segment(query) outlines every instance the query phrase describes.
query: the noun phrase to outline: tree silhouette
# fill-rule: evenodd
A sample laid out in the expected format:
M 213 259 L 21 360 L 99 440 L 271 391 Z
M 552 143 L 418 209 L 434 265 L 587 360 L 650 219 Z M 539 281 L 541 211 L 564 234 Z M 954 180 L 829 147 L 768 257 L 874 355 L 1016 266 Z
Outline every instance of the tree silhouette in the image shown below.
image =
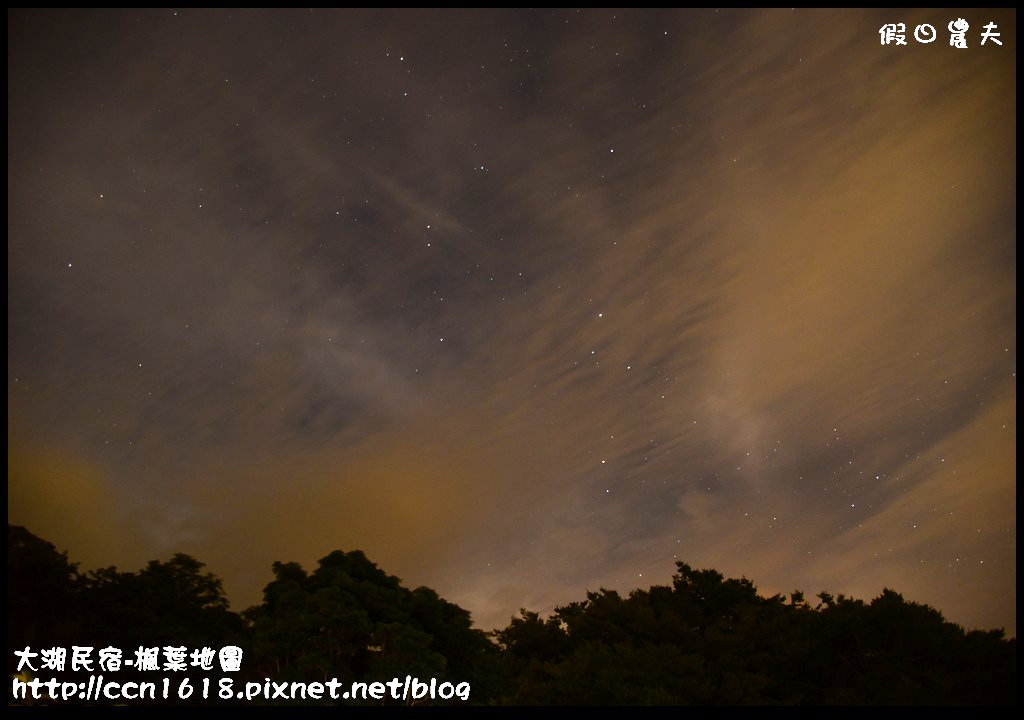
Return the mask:
M 788 596 L 760 597 L 749 579 L 726 579 L 715 570 L 697 570 L 680 561 L 671 587 L 657 586 L 632 592 L 626 600 L 612 590 L 587 593 L 587 600 L 558 608 L 547 620 L 525 610 L 494 636 L 503 651 L 504 679 L 503 703 L 518 704 L 890 704 L 1008 704 L 1016 699 L 1016 640 L 1006 641 L 1000 632 L 966 634 L 931 607 L 905 601 L 899 594 L 887 589 L 870 603 L 822 592 L 820 605 L 812 607 L 799 589 Z
M 166 561 L 152 561 L 136 573 L 109 567 L 82 574 L 66 554 L 21 527 L 8 525 L 8 670 L 16 672 L 13 650 L 81 645 L 121 647 L 128 655 L 138 646 L 184 645 L 190 649 L 238 644 L 246 653 L 238 680 L 377 682 L 409 676 L 471 683 L 471 702 L 523 705 L 774 705 L 1012 704 L 1016 702 L 1016 639 L 1007 640 L 1001 630 L 966 632 L 929 606 L 907 601 L 888 587 L 869 603 L 821 591 L 814 607 L 800 590 L 763 598 L 751 581 L 679 563 L 671 585 L 634 590 L 627 596 L 602 588 L 543 617 L 526 609 L 489 637 L 472 626 L 469 613 L 425 587 L 407 589 L 358 551 L 329 553 L 311 573 L 296 563 L 275 562 L 262 602 L 239 615 L 231 611 L 220 580 L 193 557 L 179 553 Z M 190 668 L 195 683 L 210 675 Z M 67 672 L 60 680 L 85 680 Z
M 58 552 L 54 545 L 37 537 L 23 527 L 9 525 L 7 553 L 7 633 L 9 650 L 45 643 L 56 645 L 69 642 L 75 635 L 79 618 L 77 565 L 69 560 L 66 552 Z M 16 664 L 14 656 L 8 652 L 9 672 L 15 672 Z
M 320 560 L 317 569 L 309 575 L 296 563 L 274 563 L 275 579 L 264 589 L 264 603 L 245 611 L 255 675 L 271 674 L 280 680 L 325 681 L 333 677 L 355 680 L 379 681 L 407 675 L 470 682 L 475 700 L 484 698 L 496 659 L 496 650 L 481 631 L 472 628 L 468 612 L 442 599 L 429 588 L 405 589 L 397 578 L 385 573 L 358 551 L 349 552 L 335 551 Z

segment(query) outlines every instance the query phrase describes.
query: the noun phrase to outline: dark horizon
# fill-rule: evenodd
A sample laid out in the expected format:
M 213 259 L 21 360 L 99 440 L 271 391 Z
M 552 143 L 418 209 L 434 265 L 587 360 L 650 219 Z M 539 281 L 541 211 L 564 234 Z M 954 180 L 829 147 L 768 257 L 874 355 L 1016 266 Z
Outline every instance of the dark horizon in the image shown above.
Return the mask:
M 677 560 L 755 580 L 762 594 L 824 591 L 871 599 L 890 586 L 968 629 L 1001 627 L 1016 636 L 1016 13 L 1010 10 L 166 10 L 9 10 L 8 93 L 8 520 L 69 551 L 84 567 L 136 568 L 179 551 L 195 556 L 221 578 L 236 611 L 258 602 L 274 561 L 314 562 L 333 550 L 359 550 L 412 588 L 424 584 L 470 612 L 479 628 L 503 627 L 521 606 L 544 613 L 600 587 L 624 591 L 669 582 Z M 879 27 L 905 22 L 907 46 L 881 45 Z M 968 20 L 967 49 L 949 46 L 947 21 Z M 911 37 L 920 22 L 939 28 L 933 45 Z M 1003 45 L 978 44 L 988 22 L 996 23 Z
M 488 634 L 471 626 L 469 612 L 425 587 L 410 589 L 359 551 L 329 553 L 310 572 L 293 563 L 276 563 L 262 602 L 239 615 L 229 610 L 220 580 L 188 554 L 150 563 L 137 573 L 108 570 L 82 574 L 50 543 L 18 526 L 8 525 L 8 627 L 13 704 L 34 704 L 76 700 L 103 705 L 129 696 L 146 704 L 222 704 L 239 700 L 264 705 L 408 704 L 674 706 L 985 706 L 1014 704 L 1017 696 L 1016 643 L 1000 630 L 968 632 L 944 620 L 940 612 L 888 588 L 870 601 L 825 593 L 812 600 L 803 593 L 759 597 L 754 583 L 677 561 L 671 584 L 634 590 L 624 596 L 612 590 L 590 592 L 545 618 L 525 608 L 504 627 Z M 63 647 L 70 643 L 87 654 L 102 642 L 110 673 L 126 670 L 130 675 L 105 684 L 80 667 L 62 676 L 61 693 L 70 685 L 72 698 L 59 697 L 57 681 L 34 677 L 33 648 Z M 175 697 L 165 679 L 161 694 L 151 672 L 160 647 L 177 668 Z M 214 660 L 226 650 L 240 660 L 236 675 L 219 678 L 215 695 L 211 690 Z M 444 689 L 428 696 L 427 674 Z M 125 650 L 135 658 L 113 667 L 108 658 L 124 657 Z M 418 692 L 408 695 L 411 675 L 415 673 Z
M 9 542 L 12 532 L 22 543 L 26 537 L 34 543 L 51 546 L 53 557 L 61 556 L 67 563 L 79 583 L 103 576 L 103 571 L 112 570 L 129 576 L 144 572 L 146 567 L 173 562 L 173 558 L 183 556 L 199 564 L 198 572 L 213 578 L 222 585 L 224 580 L 201 559 L 177 551 L 164 558 L 152 558 L 139 568 L 120 568 L 113 565 L 105 565 L 95 568 L 83 567 L 76 559 L 72 549 L 58 547 L 24 527 L 8 525 Z M 898 588 L 886 587 L 877 595 L 869 598 L 849 597 L 841 593 L 832 593 L 825 589 L 813 591 L 797 588 L 789 593 L 766 593 L 759 588 L 756 578 L 725 578 L 727 582 L 749 583 L 757 598 L 793 604 L 798 597 L 800 603 L 815 610 L 831 607 L 837 599 L 869 604 L 889 594 L 903 595 Z M 584 596 L 593 594 L 619 593 L 625 597 L 637 592 L 643 593 L 671 587 L 682 569 L 702 574 L 719 572 L 714 568 L 693 568 L 684 560 L 677 560 L 673 575 L 660 582 L 655 581 L 648 585 L 640 583 L 635 588 L 611 589 L 602 587 L 585 590 Z M 403 579 L 390 573 L 359 549 L 335 548 L 307 566 L 285 559 L 278 561 L 281 565 L 296 565 L 309 575 L 314 575 L 323 563 L 340 554 L 360 556 L 384 575 L 404 585 Z M 267 573 L 267 582 L 257 601 L 248 607 L 239 607 L 224 593 L 225 608 L 242 616 L 257 609 L 267 601 L 267 591 L 276 581 L 275 571 L 272 566 Z M 943 617 L 945 622 L 958 627 L 965 632 L 998 633 L 1015 642 L 1016 635 L 1007 633 L 1003 627 L 966 628 Z M 491 628 L 481 628 L 467 609 L 472 629 L 492 635 L 491 641 L 496 642 L 492 633 L 508 630 L 508 625 Z M 548 613 L 536 613 L 541 619 L 546 621 L 573 603 L 586 602 L 586 597 L 577 597 Z M 535 613 L 535 609 L 524 607 L 508 618 L 513 624 L 524 616 Z M 931 607 L 908 596 L 906 603 Z M 22 588 L 8 587 L 9 595 L 18 593 Z M 435 592 L 433 588 L 421 586 L 409 590 L 424 589 Z M 33 558 L 32 554 L 25 554 L 25 558 Z M 32 594 L 38 591 L 31 587 Z

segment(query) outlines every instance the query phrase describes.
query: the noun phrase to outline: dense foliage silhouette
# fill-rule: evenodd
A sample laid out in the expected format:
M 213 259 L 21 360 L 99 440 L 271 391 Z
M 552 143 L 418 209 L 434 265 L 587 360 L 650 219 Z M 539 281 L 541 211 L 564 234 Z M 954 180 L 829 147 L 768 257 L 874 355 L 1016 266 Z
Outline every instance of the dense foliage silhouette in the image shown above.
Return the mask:
M 1016 639 L 1006 639 L 1002 630 L 966 632 L 931 607 L 908 601 L 888 588 L 870 603 L 822 592 L 813 606 L 801 592 L 762 598 L 748 579 L 726 579 L 714 570 L 697 570 L 680 561 L 672 585 L 633 590 L 627 597 L 603 588 L 544 617 L 524 609 L 506 628 L 486 634 L 472 627 L 469 613 L 424 587 L 410 591 L 359 552 L 331 552 L 310 573 L 296 563 L 276 563 L 262 603 L 239 614 L 231 611 L 220 580 L 189 555 L 178 554 L 166 562 L 153 561 L 135 574 L 111 567 L 82 574 L 66 554 L 22 527 L 8 525 L 8 674 L 17 673 L 14 649 L 83 646 L 123 648 L 126 658 L 138 646 L 184 645 L 191 648 L 239 645 L 246 652 L 237 681 L 383 681 L 407 675 L 472 684 L 472 703 L 526 705 L 881 705 L 1012 704 L 1016 702 Z M 189 676 L 198 679 L 212 675 L 191 669 Z

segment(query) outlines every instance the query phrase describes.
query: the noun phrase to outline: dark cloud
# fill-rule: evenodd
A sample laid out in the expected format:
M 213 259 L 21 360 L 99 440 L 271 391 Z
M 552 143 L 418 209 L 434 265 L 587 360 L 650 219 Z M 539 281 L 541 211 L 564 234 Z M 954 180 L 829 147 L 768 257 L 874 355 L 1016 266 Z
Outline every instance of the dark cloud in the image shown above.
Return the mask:
M 471 610 L 481 626 L 502 625 L 521 605 L 545 611 L 600 585 L 622 589 L 668 581 L 676 559 L 754 578 L 766 592 L 823 589 L 870 597 L 889 585 L 967 625 L 1015 627 L 1015 104 L 1013 15 L 960 12 L 976 29 L 995 19 L 1006 44 L 961 50 L 935 45 L 879 46 L 878 27 L 889 21 L 944 23 L 957 12 L 807 11 L 210 11 L 17 12 L 10 16 L 9 255 L 9 516 L 89 562 L 130 564 L 177 550 L 193 552 L 223 576 L 236 606 L 255 602 L 275 559 L 311 562 L 334 549 L 359 549 L 407 582 L 428 584 Z

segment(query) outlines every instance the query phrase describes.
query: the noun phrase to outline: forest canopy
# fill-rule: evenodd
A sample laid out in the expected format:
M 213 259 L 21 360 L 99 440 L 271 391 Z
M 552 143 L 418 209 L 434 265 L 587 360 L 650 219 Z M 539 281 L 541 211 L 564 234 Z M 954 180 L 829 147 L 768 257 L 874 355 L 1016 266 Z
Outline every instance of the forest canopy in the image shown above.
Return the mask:
M 180 553 L 131 573 L 112 567 L 84 572 L 63 552 L 23 527 L 8 525 L 8 677 L 54 677 L 82 681 L 85 670 L 26 673 L 15 650 L 78 646 L 122 648 L 127 659 L 140 646 L 184 646 L 192 650 L 236 646 L 244 650 L 238 681 L 382 681 L 409 676 L 470 684 L 469 703 L 487 705 L 885 705 L 1011 704 L 1016 702 L 1016 638 L 1007 639 L 1002 630 L 966 632 L 929 606 L 910 601 L 888 588 L 870 602 L 822 592 L 810 600 L 800 591 L 763 598 L 751 580 L 726 578 L 714 569 L 696 569 L 680 561 L 671 585 L 632 590 L 627 596 L 603 588 L 546 616 L 524 609 L 505 628 L 486 633 L 472 626 L 470 613 L 425 587 L 409 590 L 358 551 L 332 551 L 310 572 L 295 562 L 275 562 L 261 603 L 240 613 L 231 610 L 221 582 L 201 561 Z M 191 666 L 176 675 L 197 680 L 221 673 Z M 403 702 L 387 699 L 305 701 L 342 704 Z M 143 676 L 145 671 L 122 667 L 119 676 Z

